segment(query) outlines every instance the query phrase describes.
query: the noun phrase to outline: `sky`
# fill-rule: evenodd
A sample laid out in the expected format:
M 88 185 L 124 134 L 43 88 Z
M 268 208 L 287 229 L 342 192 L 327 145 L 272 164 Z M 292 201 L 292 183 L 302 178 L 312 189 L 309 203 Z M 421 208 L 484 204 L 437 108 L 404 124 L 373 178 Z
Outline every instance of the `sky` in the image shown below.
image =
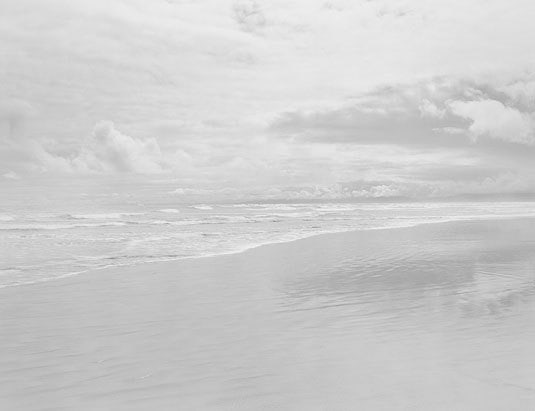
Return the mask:
M 426 0 L 152 0 L 1 0 L 0 34 L 0 186 L 36 188 L 48 184 L 86 187 L 112 181 L 130 191 L 138 184 L 153 186 L 178 199 L 197 194 L 209 198 L 248 196 L 291 199 L 432 198 L 471 194 L 535 193 L 535 53 L 535 3 L 527 0 L 430 1 Z

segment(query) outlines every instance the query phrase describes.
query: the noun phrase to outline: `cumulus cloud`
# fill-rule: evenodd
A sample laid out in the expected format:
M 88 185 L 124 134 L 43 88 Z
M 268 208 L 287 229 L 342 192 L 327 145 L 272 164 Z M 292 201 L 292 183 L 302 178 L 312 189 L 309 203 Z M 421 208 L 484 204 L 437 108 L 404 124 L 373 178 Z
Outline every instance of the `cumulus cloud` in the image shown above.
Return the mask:
M 282 137 L 290 137 L 310 142 L 368 144 L 392 144 L 404 146 L 430 146 L 439 147 L 466 146 L 472 144 L 485 145 L 485 138 L 496 139 L 506 143 L 533 145 L 535 141 L 535 107 L 529 108 L 523 103 L 525 99 L 514 101 L 497 86 L 466 80 L 435 79 L 419 83 L 380 88 L 343 105 L 316 110 L 297 110 L 281 113 L 272 121 L 271 131 Z M 518 99 L 518 90 L 509 93 L 515 93 Z
M 401 184 L 396 184 L 391 182 L 371 181 L 364 181 L 360 180 L 346 183 L 337 183 L 329 185 L 313 185 L 266 187 L 249 188 L 248 190 L 243 190 L 228 188 L 198 189 L 190 188 L 180 188 L 167 193 L 173 195 L 185 196 L 199 200 L 209 201 L 215 197 L 220 198 L 236 199 L 259 198 L 267 200 L 338 200 L 392 198 L 401 196 L 402 192 L 407 193 L 407 190 L 403 188 Z
M 0 154 L 10 155 L 14 160 L 13 166 L 25 171 L 76 173 L 102 173 L 106 174 L 115 173 L 157 174 L 171 169 L 174 160 L 183 160 L 177 151 L 168 156 L 164 157 L 156 138 L 136 138 L 123 133 L 116 129 L 112 122 L 99 122 L 90 134 L 77 145 L 68 147 L 60 144 L 55 140 L 28 136 L 0 145 Z
M 163 172 L 163 157 L 158 143 L 155 138 L 141 139 L 132 137 L 122 133 L 116 129 L 113 123 L 109 122 L 100 122 L 95 127 L 89 138 L 85 141 L 80 153 L 72 161 L 73 167 L 80 169 L 86 169 L 95 171 L 114 172 L 125 172 L 144 173 L 148 174 L 155 173 Z
M 468 178 L 457 179 L 453 176 L 438 181 L 430 179 L 422 181 L 359 180 L 320 185 L 307 185 L 287 186 L 281 185 L 269 187 L 250 187 L 246 189 L 216 188 L 206 189 L 182 188 L 168 192 L 169 195 L 176 195 L 183 196 L 191 201 L 207 202 L 217 198 L 221 201 L 228 200 L 249 201 L 253 199 L 262 199 L 268 201 L 350 201 L 397 201 L 401 199 L 433 199 L 470 195 L 513 195 L 533 191 L 535 187 L 534 181 L 530 176 L 510 171 L 502 171 L 488 175 L 482 174 Z
M 508 98 L 511 104 L 520 109 L 527 111 L 531 111 L 535 110 L 535 73 L 528 73 L 521 76 L 515 77 L 497 86 L 497 90 Z
M 426 116 L 438 118 L 443 118 L 446 114 L 446 110 L 444 109 L 440 109 L 432 102 L 424 98 L 419 106 L 419 108 L 422 116 Z
M 405 146 L 452 146 L 467 139 L 460 136 L 456 138 L 443 130 L 448 127 L 462 128 L 469 123 L 464 118 L 448 116 L 447 100 L 454 97 L 461 97 L 471 83 L 464 81 L 453 81 L 446 79 L 435 79 L 414 84 L 386 86 L 356 97 L 340 105 L 313 110 L 297 110 L 280 113 L 272 122 L 270 128 L 273 133 L 282 137 L 289 137 L 311 142 L 366 144 L 393 144 Z
M 469 132 L 475 139 L 485 136 L 511 142 L 525 144 L 535 144 L 535 139 L 534 130 L 535 122 L 531 113 L 524 113 L 499 101 L 485 99 L 487 100 L 465 101 L 453 101 L 448 103 L 452 113 L 461 117 L 468 119 L 472 122 L 468 128 Z

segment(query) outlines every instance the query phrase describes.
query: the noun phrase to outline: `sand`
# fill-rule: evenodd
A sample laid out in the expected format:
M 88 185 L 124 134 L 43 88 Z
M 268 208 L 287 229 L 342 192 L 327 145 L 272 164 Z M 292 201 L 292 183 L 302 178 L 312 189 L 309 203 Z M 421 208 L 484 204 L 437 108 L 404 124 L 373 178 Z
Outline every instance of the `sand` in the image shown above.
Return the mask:
M 5 410 L 393 410 L 535 410 L 535 220 L 520 220 L 443 223 L 409 228 L 323 235 L 293 242 L 263 246 L 240 254 L 102 270 L 44 283 L 0 289 L 0 409 Z

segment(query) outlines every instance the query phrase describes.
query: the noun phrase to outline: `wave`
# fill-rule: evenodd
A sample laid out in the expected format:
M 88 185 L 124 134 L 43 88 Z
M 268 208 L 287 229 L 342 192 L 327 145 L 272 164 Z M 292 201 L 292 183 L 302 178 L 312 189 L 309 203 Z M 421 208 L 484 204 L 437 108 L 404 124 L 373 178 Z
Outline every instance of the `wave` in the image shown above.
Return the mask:
M 213 210 L 213 207 L 209 205 L 201 204 L 199 205 L 193 205 L 189 207 L 192 208 L 199 210 Z
M 256 207 L 266 210 L 287 211 L 294 211 L 304 207 L 310 207 L 309 205 L 299 204 L 290 204 L 292 205 L 286 204 L 260 204 Z
M 142 215 L 146 213 L 134 212 L 116 212 L 114 213 L 106 213 L 84 214 L 67 214 L 66 217 L 73 219 L 96 219 L 100 220 L 113 219 L 120 219 L 124 217 Z
M 514 214 L 496 214 L 484 213 L 460 215 L 456 209 L 451 215 L 413 215 L 385 214 L 359 216 L 355 214 L 350 215 L 341 213 L 337 218 L 322 218 L 333 206 L 329 205 L 313 212 L 301 208 L 275 212 L 270 212 L 265 209 L 259 210 L 251 215 L 190 213 L 191 218 L 187 218 L 165 220 L 165 215 L 159 215 L 162 219 L 152 218 L 117 221 L 72 221 L 43 223 L 12 223 L 8 220 L 0 225 L 0 230 L 56 230 L 133 225 L 166 225 L 173 226 L 219 224 L 213 228 L 225 232 L 220 234 L 221 242 L 217 239 L 198 243 L 197 237 L 212 235 L 213 227 L 196 227 L 192 229 L 167 228 L 160 230 L 143 231 L 140 235 L 133 232 L 124 238 L 129 241 L 130 249 L 134 248 L 135 255 L 106 256 L 92 256 L 83 271 L 63 275 L 61 271 L 48 266 L 35 275 L 57 278 L 102 268 L 98 262 L 113 262 L 112 266 L 131 265 L 148 262 L 178 260 L 188 258 L 201 258 L 225 254 L 234 254 L 264 245 L 287 242 L 329 233 L 409 227 L 430 223 L 453 221 L 487 219 L 503 219 L 534 216 L 534 212 L 525 210 L 520 213 L 506 210 Z M 245 225 L 238 227 L 231 224 L 265 223 L 287 221 L 278 217 L 308 217 L 311 213 L 313 218 L 305 220 L 318 223 L 295 226 L 285 225 L 246 226 L 251 230 L 246 230 Z M 19 280 L 26 283 L 41 282 L 43 277 L 34 280 L 28 277 L 26 272 L 16 273 L 19 279 L 8 279 L 5 272 L 2 280 L 13 284 Z M 102 216 L 137 215 L 144 213 L 108 213 L 106 214 L 76 214 L 84 217 L 75 220 L 98 218 L 105 220 Z M 65 269 L 74 271 L 80 269 L 80 260 Z M 137 254 L 141 251 L 146 252 L 145 243 L 149 243 L 152 254 Z M 347 223 L 333 224 L 337 220 L 349 220 Z M 82 230 L 75 235 L 87 235 Z M 181 238 L 174 244 L 175 235 Z M 154 231 L 159 234 L 150 235 Z M 0 288 L 6 286 L 0 283 Z
M 14 221 L 15 219 L 15 217 L 10 215 L 2 214 L 0 214 L 0 220 L 1 222 L 5 222 Z
M 156 225 L 185 226 L 195 225 L 235 224 L 242 223 L 246 224 L 268 222 L 279 222 L 283 220 L 274 215 L 250 216 L 234 216 L 216 215 L 201 219 L 168 220 L 159 220 L 141 221 L 135 222 L 139 224 Z
M 86 223 L 64 224 L 27 224 L 11 225 L 1 226 L 0 229 L 2 231 L 20 231 L 43 230 L 58 230 L 80 228 L 93 228 L 97 227 L 118 226 L 124 226 L 128 224 L 125 222 L 107 222 L 103 223 Z
M 34 284 L 68 277 L 102 269 L 129 266 L 150 263 L 204 258 L 241 253 L 252 249 L 271 244 L 286 243 L 325 234 L 330 234 L 340 232 L 407 227 L 413 226 L 425 223 L 424 221 L 417 222 L 403 221 L 400 225 L 361 227 L 339 227 L 335 229 L 323 227 L 310 231 L 293 231 L 279 234 L 272 237 L 243 238 L 239 241 L 218 247 L 216 252 L 213 248 L 203 250 L 195 247 L 195 254 L 167 253 L 158 254 L 152 253 L 136 255 L 125 254 L 113 255 L 87 256 L 73 262 L 73 271 L 56 275 L 37 278 L 18 279 L 11 283 L 0 284 L 0 288 Z M 143 240 L 163 241 L 167 241 L 172 239 L 166 236 L 154 236 Z M 94 266 L 80 267 L 80 263 L 94 261 Z M 140 245 L 138 240 L 130 241 L 129 245 L 134 247 Z M 30 267 L 10 267 L 10 269 L 21 269 Z M 162 221 L 164 223 L 178 223 Z M 188 233 L 192 236 L 197 233 Z M 76 224 L 86 226 L 89 224 Z M 103 223 L 113 225 L 115 223 Z
M 176 221 L 164 220 L 150 220 L 146 221 L 140 221 L 136 222 L 137 224 L 144 225 L 159 225 L 180 226 L 195 225 L 206 224 L 206 221 L 202 220 L 180 220 Z

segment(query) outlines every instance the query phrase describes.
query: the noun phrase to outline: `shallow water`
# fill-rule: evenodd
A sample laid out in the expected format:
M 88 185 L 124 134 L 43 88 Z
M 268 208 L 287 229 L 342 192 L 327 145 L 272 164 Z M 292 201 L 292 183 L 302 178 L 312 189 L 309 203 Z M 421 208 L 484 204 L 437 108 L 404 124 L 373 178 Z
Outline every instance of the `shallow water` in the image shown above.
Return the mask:
M 44 281 L 111 266 L 133 265 L 153 261 L 161 261 L 239 252 L 259 245 L 293 240 L 323 233 L 419 225 L 425 223 L 465 219 L 487 219 L 520 216 L 535 216 L 535 204 L 527 202 L 479 203 L 377 203 L 359 204 L 337 203 L 311 204 L 268 204 L 254 203 L 232 204 L 178 204 L 171 198 L 132 203 L 125 198 L 100 199 L 62 199 L 41 204 L 36 202 L 5 204 L 0 209 L 0 287 L 20 285 Z
M 0 311 L 4 336 L 0 343 L 0 368 L 4 370 L 0 396 L 17 409 L 31 409 L 31 405 L 46 403 L 50 409 L 173 409 L 224 410 L 249 409 L 314 410 L 382 409 L 529 410 L 535 407 L 535 220 L 512 220 L 448 223 L 407 228 L 326 235 L 293 242 L 262 247 L 241 254 L 104 271 L 96 274 L 23 287 L 1 289 Z

